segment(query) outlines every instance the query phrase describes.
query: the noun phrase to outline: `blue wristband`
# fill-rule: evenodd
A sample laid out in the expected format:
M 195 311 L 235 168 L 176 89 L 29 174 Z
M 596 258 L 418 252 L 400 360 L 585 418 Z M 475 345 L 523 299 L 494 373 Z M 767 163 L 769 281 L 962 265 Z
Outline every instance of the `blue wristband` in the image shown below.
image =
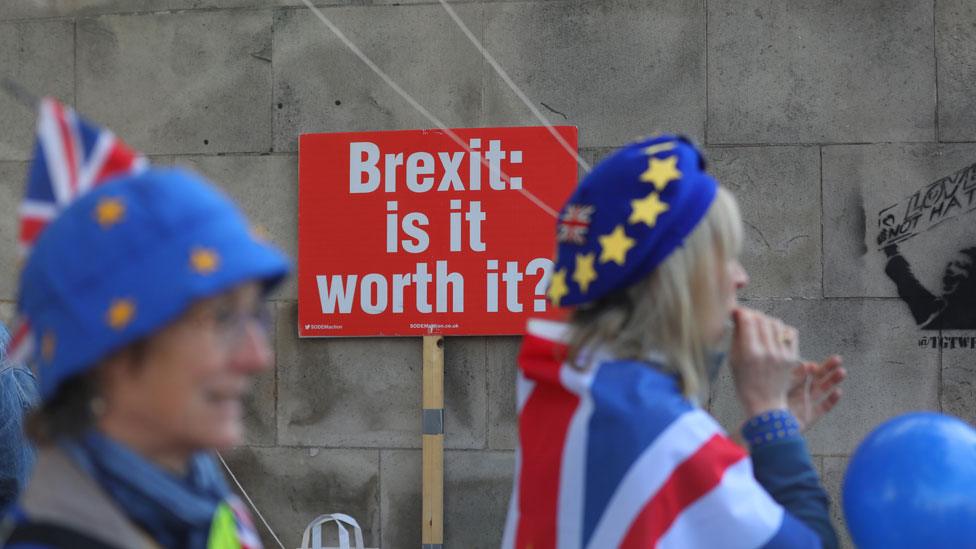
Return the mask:
M 795 417 L 787 410 L 773 410 L 754 417 L 743 425 L 741 432 L 745 441 L 753 448 L 762 446 L 781 441 L 800 437 L 800 426 Z

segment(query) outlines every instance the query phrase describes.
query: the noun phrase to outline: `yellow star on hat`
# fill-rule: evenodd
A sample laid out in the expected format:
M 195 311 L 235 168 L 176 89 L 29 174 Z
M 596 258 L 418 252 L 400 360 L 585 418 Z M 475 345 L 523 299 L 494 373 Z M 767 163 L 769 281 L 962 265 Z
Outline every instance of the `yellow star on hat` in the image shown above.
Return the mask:
M 111 197 L 107 197 L 100 200 L 96 206 L 95 211 L 95 217 L 97 222 L 104 228 L 108 228 L 120 221 L 124 215 L 125 211 L 125 206 L 120 199 Z
M 266 227 L 260 224 L 256 224 L 251 226 L 250 231 L 251 236 L 256 240 L 261 241 L 266 241 L 270 240 L 269 233 Z
M 667 211 L 669 208 L 668 204 L 660 201 L 658 193 L 652 191 L 649 195 L 642 199 L 631 200 L 632 212 L 628 220 L 629 223 L 634 224 L 640 222 L 644 222 L 650 227 L 654 226 L 659 215 Z
M 592 253 L 588 254 L 577 254 L 575 259 L 576 263 L 575 269 L 572 278 L 579 286 L 584 294 L 586 293 L 590 284 L 597 278 L 597 273 L 594 268 L 595 254 Z
M 135 314 L 135 305 L 130 299 L 117 299 L 112 302 L 107 313 L 107 323 L 114 329 L 120 330 L 126 327 L 131 321 Z
M 649 165 L 646 171 L 641 174 L 640 181 L 652 183 L 658 191 L 662 191 L 666 187 L 668 183 L 674 180 L 679 179 L 682 175 L 681 171 L 677 169 L 677 164 L 678 158 L 676 154 L 664 159 L 660 159 L 653 156 L 649 157 Z
M 213 250 L 205 248 L 196 248 L 191 252 L 190 263 L 193 270 L 200 274 L 209 274 L 217 270 L 220 260 L 219 255 Z
M 601 264 L 613 261 L 622 266 L 624 265 L 627 252 L 635 245 L 635 240 L 628 237 L 625 233 L 623 225 L 617 225 L 615 229 L 608 235 L 600 236 L 599 241 L 602 248 L 600 259 Z
M 550 283 L 548 294 L 551 302 L 558 307 L 561 300 L 570 292 L 566 280 L 566 271 L 562 269 L 553 274 Z

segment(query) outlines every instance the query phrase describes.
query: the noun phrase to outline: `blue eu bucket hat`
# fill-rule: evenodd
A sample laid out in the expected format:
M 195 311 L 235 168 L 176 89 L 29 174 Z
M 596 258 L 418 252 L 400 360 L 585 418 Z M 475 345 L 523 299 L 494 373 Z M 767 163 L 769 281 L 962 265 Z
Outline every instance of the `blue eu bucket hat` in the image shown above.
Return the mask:
M 693 144 L 682 136 L 660 135 L 626 145 L 599 163 L 581 182 L 560 213 L 557 229 L 557 255 L 548 293 L 550 300 L 557 306 L 576 306 L 592 302 L 633 284 L 649 274 L 679 246 L 705 215 L 717 193 L 718 183 L 706 171 L 703 157 Z
M 65 380 L 86 371 L 113 352 L 164 327 L 199 299 L 217 295 L 247 281 L 262 281 L 269 290 L 291 270 L 288 259 L 272 245 L 252 233 L 247 222 L 229 198 L 198 175 L 185 170 L 152 168 L 114 179 L 82 195 L 45 228 L 35 242 L 21 275 L 18 312 L 29 318 L 34 339 L 33 360 L 40 380 L 42 400 L 50 399 Z

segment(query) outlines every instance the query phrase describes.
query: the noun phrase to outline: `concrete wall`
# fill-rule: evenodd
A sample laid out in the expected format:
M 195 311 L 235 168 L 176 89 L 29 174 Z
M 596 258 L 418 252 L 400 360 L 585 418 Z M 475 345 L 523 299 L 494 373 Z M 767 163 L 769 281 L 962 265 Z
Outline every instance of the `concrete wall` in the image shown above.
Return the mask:
M 457 11 L 526 93 L 558 123 L 579 125 L 582 153 L 592 161 L 636 136 L 659 130 L 680 130 L 705 145 L 714 171 L 740 198 L 747 222 L 745 264 L 753 280 L 745 292 L 748 304 L 781 316 L 802 329 L 802 353 L 810 358 L 843 353 L 850 376 L 845 397 L 834 413 L 809 433 L 810 446 L 835 498 L 849 457 L 859 440 L 882 419 L 907 410 L 933 408 L 976 420 L 974 350 L 920 347 L 921 337 L 940 334 L 920 330 L 884 272 L 884 255 L 874 244 L 879 210 L 976 160 L 976 44 L 971 39 L 976 9 L 968 0 L 885 0 L 777 2 L 766 0 L 548 1 L 465 1 Z M 194 166 L 223 185 L 286 251 L 296 253 L 297 137 L 300 132 L 418 128 L 427 123 L 361 64 L 296 0 L 6 0 L 0 4 L 0 74 L 78 107 L 159 162 Z M 420 542 L 420 340 L 297 340 L 295 286 L 292 282 L 276 295 L 276 374 L 262 380 L 250 402 L 248 442 L 227 458 L 287 547 L 296 547 L 304 522 L 322 512 L 345 511 L 363 522 L 370 547 L 417 547 Z M 446 344 L 446 544 L 454 548 L 495 547 L 499 540 L 508 498 L 516 435 L 513 396 L 516 338 L 451 338 Z M 389 74 L 451 126 L 536 124 L 434 1 L 337 1 L 316 3 Z M 15 292 L 15 214 L 31 144 L 34 115 L 0 93 L 0 242 L 0 313 L 9 317 Z M 922 282 L 934 288 L 952 251 L 976 244 L 975 213 L 945 223 L 902 246 Z M 722 378 L 710 407 L 732 428 L 739 414 L 728 379 Z

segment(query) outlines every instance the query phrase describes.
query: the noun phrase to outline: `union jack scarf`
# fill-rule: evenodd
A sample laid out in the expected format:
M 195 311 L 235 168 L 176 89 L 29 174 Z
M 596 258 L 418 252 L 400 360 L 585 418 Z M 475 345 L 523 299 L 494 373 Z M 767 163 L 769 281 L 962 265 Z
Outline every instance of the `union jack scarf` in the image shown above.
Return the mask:
M 564 362 L 567 350 L 565 324 L 532 319 L 520 353 L 518 385 L 519 434 L 515 479 L 502 545 L 503 549 L 717 548 L 820 548 L 820 540 L 809 528 L 783 509 L 754 479 L 751 460 L 742 448 L 730 440 L 713 418 L 683 397 L 673 377 L 640 362 L 616 360 L 608 355 L 596 353 L 586 359 L 590 367 L 582 371 Z M 651 357 L 652 362 L 664 364 L 664 357 Z

